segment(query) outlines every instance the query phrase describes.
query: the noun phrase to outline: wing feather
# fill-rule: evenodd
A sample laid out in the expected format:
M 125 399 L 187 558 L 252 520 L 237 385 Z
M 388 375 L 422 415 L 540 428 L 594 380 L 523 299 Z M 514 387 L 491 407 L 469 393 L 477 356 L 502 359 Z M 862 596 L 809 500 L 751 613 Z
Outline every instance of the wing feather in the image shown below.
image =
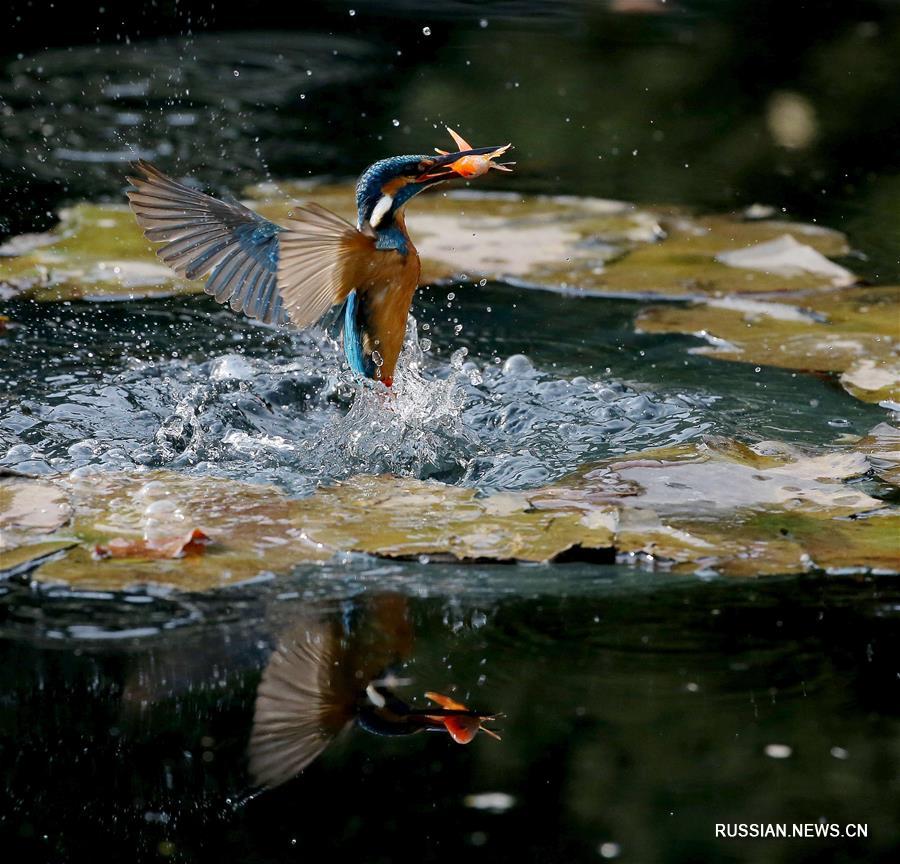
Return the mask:
M 360 272 L 359 257 L 374 250 L 373 240 L 341 218 L 315 203 L 296 208 L 291 221 L 285 226 L 275 224 L 236 201 L 222 201 L 169 178 L 151 164 L 141 160 L 133 166 L 143 177 L 128 178 L 132 185 L 127 194 L 138 223 L 149 241 L 164 243 L 157 251 L 158 256 L 176 272 L 190 279 L 208 277 L 204 290 L 221 303 L 267 323 L 292 323 L 301 328 L 315 323 L 334 305 L 342 302 L 353 288 L 353 274 Z

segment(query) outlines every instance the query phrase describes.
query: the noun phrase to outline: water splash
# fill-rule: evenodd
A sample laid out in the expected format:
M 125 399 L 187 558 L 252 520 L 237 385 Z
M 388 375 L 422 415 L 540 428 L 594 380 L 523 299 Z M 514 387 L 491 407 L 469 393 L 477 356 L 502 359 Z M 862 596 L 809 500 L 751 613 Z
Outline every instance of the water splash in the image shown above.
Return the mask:
M 378 382 L 366 382 L 360 386 L 350 410 L 322 430 L 311 450 L 318 460 L 318 471 L 325 476 L 344 476 L 353 472 L 392 473 L 420 477 L 455 477 L 465 470 L 478 447 L 478 437 L 466 426 L 464 414 L 465 405 L 461 353 L 451 365 L 450 373 L 441 379 L 425 372 L 425 355 L 418 338 L 416 320 L 409 316 L 406 336 L 393 388 L 389 391 Z
M 36 363 L 53 372 L 34 384 L 24 400 L 0 400 L 0 464 L 42 474 L 88 466 L 115 469 L 161 468 L 276 483 L 295 495 L 309 493 L 317 485 L 362 472 L 385 472 L 493 489 L 518 489 L 553 481 L 593 458 L 694 438 L 715 426 L 710 398 L 695 395 L 645 392 L 609 377 L 563 376 L 518 353 L 498 363 L 460 348 L 448 359 L 434 352 L 428 338 L 419 338 L 412 318 L 392 391 L 377 382 L 360 382 L 344 370 L 339 345 L 321 334 L 280 332 L 209 314 L 193 299 L 162 304 L 141 301 L 136 308 L 104 311 L 105 321 L 92 329 L 73 318 L 80 348 L 52 353 L 60 341 L 51 322 L 26 321 L 11 348 L 6 381 L 33 378 Z M 178 335 L 179 356 L 169 356 L 172 335 Z M 144 329 L 134 331 L 135 315 L 148 317 Z M 149 335 L 158 341 L 145 349 Z

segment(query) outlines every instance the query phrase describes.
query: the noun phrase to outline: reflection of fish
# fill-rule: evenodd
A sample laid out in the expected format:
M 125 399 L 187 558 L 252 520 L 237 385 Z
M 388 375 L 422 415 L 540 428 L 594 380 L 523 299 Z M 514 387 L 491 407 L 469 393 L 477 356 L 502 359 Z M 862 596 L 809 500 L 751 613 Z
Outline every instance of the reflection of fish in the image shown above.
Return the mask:
M 478 712 L 437 693 L 426 694 L 439 708 L 415 709 L 398 697 L 392 689 L 402 681 L 384 672 L 391 665 L 409 654 L 411 634 L 400 598 L 387 595 L 375 599 L 373 626 L 357 628 L 356 633 L 344 634 L 339 621 L 312 621 L 294 629 L 292 637 L 281 642 L 270 659 L 257 692 L 253 727 L 248 749 L 250 774 L 255 785 L 270 787 L 282 784 L 306 768 L 340 732 L 355 723 L 372 734 L 398 737 L 424 731 L 446 731 L 459 743 L 469 743 L 480 729 L 498 738 L 481 724 L 494 718 L 492 714 Z
M 482 723 L 487 720 L 494 720 L 496 715 L 492 716 L 470 711 L 466 706 L 444 695 L 432 691 L 425 694 L 428 699 L 436 703 L 443 709 L 449 712 L 433 719 L 443 723 L 447 731 L 457 743 L 466 744 L 470 742 L 480 730 L 499 741 L 501 737 L 494 731 L 485 727 Z M 448 713 L 452 711 L 461 713 Z

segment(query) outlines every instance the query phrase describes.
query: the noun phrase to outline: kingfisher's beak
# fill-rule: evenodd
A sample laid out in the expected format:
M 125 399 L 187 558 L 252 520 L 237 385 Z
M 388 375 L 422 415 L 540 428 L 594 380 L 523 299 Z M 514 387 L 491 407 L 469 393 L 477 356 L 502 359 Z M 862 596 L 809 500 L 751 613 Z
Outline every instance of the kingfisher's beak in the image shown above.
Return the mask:
M 511 148 L 511 143 L 504 146 L 473 148 L 459 135 L 448 127 L 448 131 L 459 149 L 455 153 L 436 149 L 438 156 L 422 164 L 422 171 L 415 181 L 421 183 L 430 183 L 460 177 L 468 179 L 480 176 L 492 169 L 510 172 L 513 162 L 499 163 L 494 161 Z

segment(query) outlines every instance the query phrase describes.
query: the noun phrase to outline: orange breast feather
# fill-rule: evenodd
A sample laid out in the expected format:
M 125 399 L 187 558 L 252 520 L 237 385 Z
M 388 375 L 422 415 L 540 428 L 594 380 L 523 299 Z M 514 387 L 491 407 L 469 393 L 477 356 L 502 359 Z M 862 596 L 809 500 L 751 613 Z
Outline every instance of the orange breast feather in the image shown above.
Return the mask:
M 409 252 L 405 256 L 394 250 L 370 250 L 353 255 L 346 276 L 349 285 L 356 290 L 360 300 L 364 350 L 368 355 L 377 350 L 382 357 L 381 374 L 382 380 L 392 379 L 403 343 L 408 315 L 413 296 L 418 285 L 420 270 L 418 255 L 409 240 Z

